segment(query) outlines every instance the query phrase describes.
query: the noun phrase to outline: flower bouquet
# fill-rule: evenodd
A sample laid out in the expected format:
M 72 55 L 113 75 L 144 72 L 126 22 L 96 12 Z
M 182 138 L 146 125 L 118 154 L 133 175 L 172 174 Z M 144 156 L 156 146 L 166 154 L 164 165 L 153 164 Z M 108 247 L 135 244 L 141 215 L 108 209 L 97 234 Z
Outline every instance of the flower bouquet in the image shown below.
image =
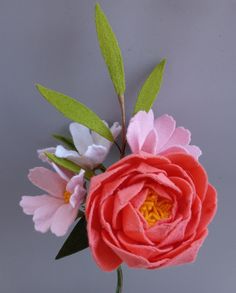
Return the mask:
M 121 125 L 117 122 L 109 125 L 83 104 L 72 98 L 38 84 L 36 86 L 41 95 L 63 115 L 73 121 L 69 126 L 70 136 L 53 135 L 61 143 L 55 147 L 38 150 L 39 159 L 50 168 L 38 167 L 29 170 L 29 180 L 36 186 L 43 190 L 42 195 L 32 196 L 22 196 L 20 204 L 25 214 L 32 215 L 35 229 L 43 234 L 49 230 L 57 236 L 64 236 L 73 223 L 75 226 L 55 258 L 60 259 L 89 247 L 96 264 L 104 271 L 117 270 L 117 283 L 116 292 L 121 292 L 123 279 L 121 265 L 125 264 L 132 268 L 156 269 L 193 262 L 208 233 L 208 225 L 214 216 L 216 209 L 216 190 L 208 181 L 207 173 L 198 160 L 201 153 L 199 147 L 190 144 L 191 134 L 188 129 L 176 126 L 176 121 L 169 114 L 155 118 L 152 107 L 161 86 L 166 61 L 162 60 L 149 75 L 139 92 L 132 116 L 126 130 L 125 96 L 125 77 L 121 51 L 114 33 L 101 7 L 96 3 L 95 12 L 95 21 L 99 44 L 121 108 Z M 103 165 L 113 144 L 117 148 L 118 156 L 116 162 L 110 166 Z M 131 151 L 127 154 L 128 145 Z

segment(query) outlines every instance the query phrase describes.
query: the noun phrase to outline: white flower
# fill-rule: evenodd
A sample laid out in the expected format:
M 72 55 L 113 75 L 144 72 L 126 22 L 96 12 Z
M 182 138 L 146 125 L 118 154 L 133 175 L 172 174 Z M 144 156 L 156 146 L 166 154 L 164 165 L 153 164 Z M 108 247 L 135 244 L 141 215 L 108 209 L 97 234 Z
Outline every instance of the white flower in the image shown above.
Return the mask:
M 65 158 L 86 169 L 93 169 L 104 161 L 112 145 L 112 143 L 105 138 L 94 132 L 89 130 L 88 128 L 80 124 L 76 123 L 71 123 L 69 127 L 72 137 L 75 146 L 77 151 L 67 149 L 61 145 L 56 146 L 55 155 L 60 158 Z M 121 127 L 118 122 L 115 122 L 110 129 L 110 130 L 115 140 L 117 136 L 118 136 L 121 130 Z

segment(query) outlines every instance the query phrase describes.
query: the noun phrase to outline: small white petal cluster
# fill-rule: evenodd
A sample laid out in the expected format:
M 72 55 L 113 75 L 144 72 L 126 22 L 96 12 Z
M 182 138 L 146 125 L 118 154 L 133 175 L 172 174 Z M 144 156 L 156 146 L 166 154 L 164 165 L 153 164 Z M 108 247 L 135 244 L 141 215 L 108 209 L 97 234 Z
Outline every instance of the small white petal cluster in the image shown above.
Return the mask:
M 76 150 L 69 150 L 63 146 L 59 145 L 55 148 L 48 148 L 43 150 L 39 150 L 38 152 L 41 159 L 46 160 L 46 156 L 42 153 L 47 152 L 53 153 L 59 158 L 63 158 L 71 161 L 78 165 L 84 169 L 93 169 L 103 162 L 108 154 L 112 145 L 112 143 L 105 138 L 98 134 L 90 130 L 86 127 L 78 123 L 74 122 L 70 124 L 69 128 Z M 121 127 L 118 122 L 115 122 L 110 129 L 110 130 L 115 140 L 121 131 Z M 106 125 L 108 123 L 104 122 Z

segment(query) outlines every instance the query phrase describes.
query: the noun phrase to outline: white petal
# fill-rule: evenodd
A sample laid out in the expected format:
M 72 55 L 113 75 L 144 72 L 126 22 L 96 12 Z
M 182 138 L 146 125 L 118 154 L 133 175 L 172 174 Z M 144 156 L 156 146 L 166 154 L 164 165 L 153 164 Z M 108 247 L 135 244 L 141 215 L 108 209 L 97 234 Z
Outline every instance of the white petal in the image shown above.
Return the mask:
M 93 169 L 94 168 L 100 164 L 104 161 L 108 153 L 108 149 L 103 146 L 99 145 L 96 145 L 94 144 L 90 146 L 89 147 L 88 149 L 82 158 L 86 161 L 89 166 L 89 168 Z
M 121 125 L 117 122 L 114 122 L 110 129 L 111 132 L 115 140 L 117 138 L 120 133 L 122 129 Z
M 112 143 L 108 140 L 97 133 L 93 131 L 91 133 L 93 140 L 94 144 L 99 145 L 101 145 L 109 149 L 111 147 Z M 119 135 L 121 131 L 121 127 L 118 122 L 114 122 L 110 129 L 111 132 L 114 138 L 115 139 L 116 139 L 118 135 Z M 106 126 L 109 127 L 108 123 L 105 121 L 103 121 Z
M 93 144 L 92 136 L 91 135 L 90 130 L 86 127 L 78 123 L 71 123 L 69 127 L 75 146 L 78 151 L 80 155 L 83 155 L 86 151 L 89 145 Z
M 54 154 L 56 150 L 56 148 L 54 147 L 48 147 L 50 148 L 46 148 L 37 150 L 38 155 L 39 159 L 40 159 L 44 162 L 51 163 L 47 156 L 46 157 L 45 152 L 51 153 Z
M 81 156 L 80 156 L 78 152 L 72 150 L 68 150 L 63 147 L 64 146 L 58 145 L 56 149 L 55 155 L 60 158 L 64 158 L 69 160 L 75 163 L 75 164 L 79 164 L 79 160 Z

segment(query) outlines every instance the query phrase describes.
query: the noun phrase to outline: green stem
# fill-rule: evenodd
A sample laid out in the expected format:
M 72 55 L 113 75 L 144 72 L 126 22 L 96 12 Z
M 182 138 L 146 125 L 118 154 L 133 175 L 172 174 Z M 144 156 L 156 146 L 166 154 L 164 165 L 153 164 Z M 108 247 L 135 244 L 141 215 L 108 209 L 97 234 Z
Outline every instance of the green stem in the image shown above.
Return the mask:
M 117 282 L 116 293 L 122 293 L 123 285 L 123 274 L 121 266 L 117 269 Z
M 122 144 L 120 158 L 123 158 L 125 154 L 126 142 L 126 121 L 125 104 L 125 100 L 124 95 L 119 95 L 121 96 L 118 96 L 119 101 L 121 110 L 122 120 Z

